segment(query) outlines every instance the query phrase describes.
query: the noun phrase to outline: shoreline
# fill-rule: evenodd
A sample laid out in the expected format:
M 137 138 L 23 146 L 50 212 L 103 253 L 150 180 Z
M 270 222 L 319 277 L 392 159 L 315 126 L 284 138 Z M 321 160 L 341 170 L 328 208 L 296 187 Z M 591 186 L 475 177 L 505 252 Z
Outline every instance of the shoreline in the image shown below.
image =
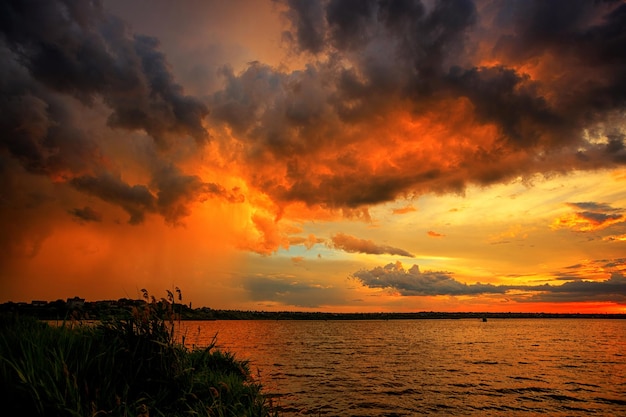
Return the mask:
M 438 312 L 434 311 L 406 312 L 339 313 L 327 312 L 269 311 L 252 311 L 213 309 L 206 307 L 192 309 L 187 304 L 177 303 L 172 305 L 177 320 L 417 320 L 440 319 L 564 319 L 626 319 L 626 314 L 604 313 L 551 313 L 539 312 L 535 313 L 517 312 Z M 21 303 L 7 302 L 0 305 L 0 313 L 16 314 L 35 317 L 42 320 L 103 320 L 127 317 L 133 309 L 145 307 L 145 300 L 135 300 L 127 299 L 87 302 L 81 299 L 80 303 L 75 302 L 77 298 L 66 301 Z

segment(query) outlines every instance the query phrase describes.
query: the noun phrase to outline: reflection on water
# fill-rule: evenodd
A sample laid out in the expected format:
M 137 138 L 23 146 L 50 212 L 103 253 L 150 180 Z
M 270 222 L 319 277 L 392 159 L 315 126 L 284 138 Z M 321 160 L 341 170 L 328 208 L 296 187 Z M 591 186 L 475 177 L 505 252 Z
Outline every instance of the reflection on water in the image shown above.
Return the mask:
M 187 345 L 206 346 L 217 333 L 217 347 L 236 353 L 237 357 L 251 359 L 251 369 L 257 371 L 264 388 L 282 408 L 282 415 L 374 416 L 451 415 L 589 415 L 626 415 L 626 320 L 560 319 L 493 319 L 486 323 L 476 320 L 322 321 L 226 321 L 182 322 L 182 328 Z

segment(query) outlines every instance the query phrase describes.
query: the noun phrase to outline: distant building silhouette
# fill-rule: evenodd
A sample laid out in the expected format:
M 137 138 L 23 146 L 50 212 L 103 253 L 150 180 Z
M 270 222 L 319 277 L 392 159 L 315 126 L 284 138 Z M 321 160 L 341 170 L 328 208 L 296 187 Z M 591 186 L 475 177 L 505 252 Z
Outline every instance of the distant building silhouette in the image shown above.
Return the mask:
M 71 309 L 76 308 L 81 308 L 83 307 L 85 303 L 85 299 L 75 296 L 75 297 L 67 299 L 67 308 Z

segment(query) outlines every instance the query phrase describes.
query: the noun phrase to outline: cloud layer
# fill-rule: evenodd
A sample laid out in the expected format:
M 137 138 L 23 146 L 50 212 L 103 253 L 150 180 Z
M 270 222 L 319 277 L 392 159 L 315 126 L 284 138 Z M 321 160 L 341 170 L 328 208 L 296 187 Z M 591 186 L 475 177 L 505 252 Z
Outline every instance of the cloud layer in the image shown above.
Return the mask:
M 476 283 L 472 284 L 467 284 L 454 279 L 451 273 L 433 271 L 421 272 L 417 264 L 405 270 L 401 262 L 387 264 L 383 267 L 377 267 L 370 270 L 361 270 L 352 274 L 352 278 L 358 281 L 366 287 L 392 290 L 404 296 L 461 296 L 465 295 L 474 296 L 484 294 L 506 294 L 512 292 L 518 292 L 532 293 L 530 297 L 516 295 L 517 301 L 578 302 L 601 301 L 609 301 L 626 305 L 626 278 L 621 272 L 613 272 L 608 280 L 600 281 L 577 280 L 558 285 L 543 284 L 539 285 L 497 285 Z
M 572 214 L 565 215 L 555 220 L 552 225 L 553 229 L 568 228 L 581 232 L 595 231 L 605 229 L 611 226 L 622 226 L 626 223 L 626 219 L 623 214 L 624 210 L 619 208 L 612 208 L 609 204 L 590 202 L 578 202 L 576 203 L 566 203 L 569 207 L 577 211 Z
M 626 6 L 620 2 L 553 1 L 449 1 L 423 2 L 343 1 L 277 2 L 286 23 L 283 33 L 284 44 L 305 63 L 297 70 L 275 68 L 257 60 L 238 74 L 226 64 L 220 72 L 223 85 L 204 99 L 188 96 L 176 80 L 156 38 L 134 33 L 126 23 L 108 12 L 99 1 L 56 0 L 4 1 L 0 21 L 1 84 L 0 123 L 4 158 L 16 160 L 24 171 L 69 184 L 80 192 L 99 198 L 128 212 L 131 225 L 140 223 L 147 213 L 157 213 L 174 225 L 190 213 L 191 203 L 218 195 L 229 201 L 243 201 L 244 195 L 187 173 L 179 166 L 184 138 L 191 138 L 200 149 L 212 134 L 220 151 L 214 163 L 227 166 L 252 189 L 269 197 L 279 211 L 291 204 L 348 211 L 423 193 L 462 192 L 468 184 L 490 184 L 524 175 L 617 166 L 626 162 L 623 113 L 626 100 L 626 62 L 623 58 Z M 121 166 L 110 163 L 101 142 L 78 123 L 82 107 L 104 109 L 106 125 L 120 132 L 143 132 L 153 140 L 137 162 L 147 167 L 149 180 L 131 182 Z
M 390 201 L 400 196 L 463 191 L 467 184 L 491 184 L 520 176 L 622 165 L 626 159 L 623 112 L 626 101 L 626 62 L 623 58 L 626 7 L 622 2 L 543 1 L 436 1 L 431 7 L 421 2 L 336 1 L 302 2 L 284 1 L 284 14 L 290 23 L 283 39 L 309 61 L 305 69 L 289 72 L 255 62 L 239 75 L 225 68 L 223 75 L 226 86 L 211 98 L 211 124 L 228 126 L 242 146 L 250 182 L 282 205 L 297 202 L 331 208 L 354 208 Z
M 347 252 L 371 254 L 385 254 L 396 255 L 406 257 L 414 257 L 414 255 L 402 249 L 386 245 L 380 245 L 370 240 L 356 238 L 356 237 L 342 233 L 337 233 L 331 237 L 332 247 L 343 250 Z
M 354 273 L 353 277 L 364 285 L 371 288 L 391 289 L 404 296 L 415 295 L 427 296 L 444 295 L 472 295 L 497 293 L 502 294 L 508 290 L 504 287 L 478 283 L 470 285 L 455 280 L 450 273 L 437 271 L 421 272 L 418 265 L 414 265 L 406 271 L 401 262 L 387 264 L 383 267 L 379 267 L 369 270 L 362 270 Z
M 210 110 L 200 99 L 185 95 L 181 86 L 176 83 L 157 39 L 133 33 L 123 21 L 105 11 L 99 1 L 32 1 L 24 2 L 2 1 L 0 24 L 0 54 L 3 64 L 0 70 L 0 118 L 2 158 L 18 161 L 22 169 L 31 174 L 48 176 L 52 181 L 66 183 L 81 192 L 120 207 L 128 213 L 130 224 L 142 223 L 146 213 L 160 213 L 169 223 L 175 223 L 190 213 L 189 204 L 217 195 L 232 201 L 241 201 L 242 197 L 216 184 L 205 183 L 197 176 L 183 173 L 170 151 L 180 146 L 182 137 L 193 138 L 198 145 L 204 144 L 209 136 L 201 122 Z M 134 157 L 147 166 L 151 180 L 143 183 L 132 184 L 123 179 L 122 167 L 114 164 L 103 150 L 106 146 L 95 132 L 83 129 L 79 119 L 82 109 L 104 108 L 107 126 L 123 134 L 134 131 L 144 132 L 154 141 Z M 0 167 L 6 176 L 21 175 L 10 164 L 3 163 Z M 3 190 L 3 194 L 11 196 L 11 190 Z

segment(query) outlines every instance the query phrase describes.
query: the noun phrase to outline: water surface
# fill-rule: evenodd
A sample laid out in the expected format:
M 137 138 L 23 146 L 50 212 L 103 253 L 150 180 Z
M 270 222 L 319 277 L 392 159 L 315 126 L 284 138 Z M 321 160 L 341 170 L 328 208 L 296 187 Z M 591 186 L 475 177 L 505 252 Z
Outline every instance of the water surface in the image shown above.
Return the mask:
M 533 415 L 568 416 L 597 415 L 626 416 L 626 320 L 596 319 L 493 319 L 487 322 L 463 320 L 318 321 L 219 321 L 183 322 L 187 345 L 206 346 L 217 333 L 218 348 L 233 352 L 241 359 L 250 359 L 251 368 L 284 416 L 312 415 L 317 416 L 510 415 Z

